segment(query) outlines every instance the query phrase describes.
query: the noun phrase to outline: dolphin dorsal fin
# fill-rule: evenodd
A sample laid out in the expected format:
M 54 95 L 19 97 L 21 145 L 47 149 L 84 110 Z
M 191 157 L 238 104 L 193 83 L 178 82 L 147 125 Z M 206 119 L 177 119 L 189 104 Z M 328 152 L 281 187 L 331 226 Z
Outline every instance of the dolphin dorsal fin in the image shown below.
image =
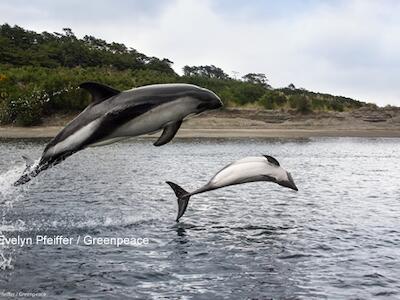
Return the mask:
M 263 155 L 268 161 L 269 162 L 272 164 L 277 165 L 275 166 L 280 166 L 279 162 L 273 157 L 272 156 L 264 155 Z
M 105 85 L 93 82 L 85 82 L 81 84 L 80 83 L 79 87 L 88 91 L 92 96 L 93 103 L 94 102 L 101 102 L 107 99 L 120 93 L 121 92 L 117 90 Z
M 154 146 L 160 146 L 165 144 L 172 140 L 176 133 L 179 129 L 182 123 L 182 119 L 178 121 L 173 123 L 166 126 L 164 129 L 162 134 L 159 138 L 154 144 Z

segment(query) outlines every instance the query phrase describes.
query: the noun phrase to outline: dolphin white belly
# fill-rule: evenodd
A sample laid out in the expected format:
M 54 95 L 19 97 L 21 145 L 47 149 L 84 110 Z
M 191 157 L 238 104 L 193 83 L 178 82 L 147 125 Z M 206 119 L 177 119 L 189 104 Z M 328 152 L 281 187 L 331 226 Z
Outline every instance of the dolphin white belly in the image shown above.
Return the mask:
M 213 187 L 218 188 L 231 185 L 240 183 L 244 181 L 264 174 L 265 164 L 264 162 L 258 162 L 249 162 L 237 164 L 231 166 L 219 172 L 215 177 L 210 180 L 209 185 Z
M 96 119 L 80 129 L 74 133 L 64 140 L 54 145 L 54 146 L 47 150 L 46 155 L 52 155 L 54 156 L 58 154 L 63 152 L 72 150 L 76 147 L 80 145 L 88 138 L 89 138 L 96 129 L 100 123 L 101 121 L 100 119 Z

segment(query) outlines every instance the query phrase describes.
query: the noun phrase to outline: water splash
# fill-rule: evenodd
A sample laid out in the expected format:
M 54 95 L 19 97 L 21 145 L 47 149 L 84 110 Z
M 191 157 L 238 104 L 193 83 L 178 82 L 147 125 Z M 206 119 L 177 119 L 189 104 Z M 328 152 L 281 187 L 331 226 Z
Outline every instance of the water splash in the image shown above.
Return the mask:
M 55 96 L 61 95 L 63 93 L 67 93 L 71 91 L 74 91 L 80 88 L 72 86 L 68 86 L 64 88 L 50 93 L 48 93 L 45 91 L 35 91 L 32 93 L 32 97 L 36 97 L 36 99 L 43 102 L 44 103 L 51 101 L 51 98 Z
M 5 270 L 10 269 L 10 270 L 14 269 L 14 265 L 13 267 L 12 262 L 13 259 L 11 255 L 10 255 L 6 257 L 1 251 L 0 254 L 0 268 L 1 270 Z
M 21 175 L 25 169 L 25 165 L 17 165 L 12 168 L 4 173 L 0 174 L 0 205 L 4 204 L 7 208 L 11 208 L 13 203 L 20 197 L 20 191 L 13 186 L 13 184 Z
M 3 231 L 8 232 L 22 232 L 28 230 L 24 221 L 20 219 L 19 219 L 13 223 L 9 223 L 9 222 L 3 220 L 3 222 L 0 226 L 0 236 L 3 235 Z
M 0 236 L 3 230 L 4 233 L 33 234 L 39 233 L 44 234 L 51 232 L 67 232 L 71 234 L 89 232 L 95 230 L 112 230 L 120 228 L 124 228 L 144 226 L 148 226 L 156 222 L 155 218 L 150 218 L 142 216 L 141 217 L 130 215 L 126 215 L 115 212 L 111 212 L 109 215 L 103 216 L 81 216 L 77 217 L 73 216 L 66 216 L 64 217 L 57 215 L 48 219 L 44 218 L 33 218 L 25 219 L 24 221 L 19 219 L 13 222 L 5 221 L 0 225 Z
M 0 236 L 5 236 L 5 233 L 12 231 L 23 229 L 25 224 L 22 220 L 17 220 L 16 222 L 10 223 L 7 219 L 7 215 L 13 207 L 13 203 L 19 200 L 22 196 L 21 189 L 18 189 L 12 185 L 20 176 L 23 172 L 26 167 L 22 164 L 18 165 L 14 165 L 11 169 L 1 174 L 0 175 L 0 203 L 1 213 Z M 0 247 L 0 270 L 12 270 L 14 267 L 12 263 L 15 261 L 14 254 L 15 249 L 7 245 L 1 244 Z
M 47 103 L 51 101 L 53 97 L 58 96 L 64 93 L 67 93 L 72 91 L 76 91 L 79 87 L 72 86 L 68 86 L 66 87 L 56 91 L 50 92 L 43 90 L 36 89 L 31 92 L 31 93 L 26 95 L 22 97 L 19 97 L 15 99 L 10 101 L 10 105 L 16 107 L 18 102 L 19 103 L 24 103 L 24 104 L 28 109 L 30 106 L 32 101 L 38 103 L 43 104 Z

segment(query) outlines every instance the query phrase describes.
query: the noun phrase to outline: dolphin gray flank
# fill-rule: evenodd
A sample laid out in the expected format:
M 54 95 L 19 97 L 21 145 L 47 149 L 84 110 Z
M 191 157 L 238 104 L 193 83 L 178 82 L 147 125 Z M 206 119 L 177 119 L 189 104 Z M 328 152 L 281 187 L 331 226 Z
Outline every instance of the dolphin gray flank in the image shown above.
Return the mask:
M 23 174 L 13 185 L 17 186 L 26 183 L 43 171 L 59 163 L 73 154 L 90 146 L 101 146 L 128 138 L 156 132 L 163 129 L 163 133 L 153 145 L 160 146 L 172 140 L 186 117 L 222 107 L 222 103 L 219 97 L 211 91 L 191 84 L 159 84 L 145 86 L 128 90 L 122 92 L 107 86 L 93 82 L 85 82 L 79 86 L 86 90 L 92 95 L 93 101 L 74 119 L 64 128 L 47 144 L 39 161 L 36 165 L 27 167 L 27 169 Z
M 268 181 L 273 182 L 285 187 L 298 191 L 291 174 L 282 168 L 277 160 L 271 156 L 264 155 L 257 157 L 247 157 L 236 161 L 226 166 L 214 175 L 208 183 L 192 192 L 188 192 L 178 185 L 170 181 L 166 182 L 173 190 L 177 198 L 178 204 L 178 212 L 176 220 L 178 222 L 185 212 L 190 198 L 191 196 L 213 190 L 233 185 L 259 181 Z

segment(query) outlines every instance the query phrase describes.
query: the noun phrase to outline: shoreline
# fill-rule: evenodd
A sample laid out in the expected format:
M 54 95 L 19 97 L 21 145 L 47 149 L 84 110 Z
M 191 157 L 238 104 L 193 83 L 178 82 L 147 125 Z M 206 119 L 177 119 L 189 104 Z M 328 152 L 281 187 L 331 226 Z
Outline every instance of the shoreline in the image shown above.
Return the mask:
M 218 128 L 214 129 L 204 128 L 181 128 L 177 133 L 176 138 L 299 138 L 322 137 L 385 137 L 400 138 L 400 130 L 396 129 L 345 129 L 341 128 L 323 129 L 314 128 L 306 129 L 280 128 L 273 128 L 269 129 L 263 128 Z M 36 126 L 34 127 L 0 127 L 0 138 L 9 139 L 38 138 L 53 138 L 64 126 Z M 157 134 L 140 136 L 142 138 L 153 138 L 160 135 L 158 132 Z
M 304 115 L 278 111 L 250 109 L 225 109 L 188 119 L 183 123 L 176 136 L 178 138 L 299 138 L 322 137 L 389 137 L 400 138 L 400 109 L 391 111 L 387 109 L 375 110 L 368 110 L 362 109 L 350 112 L 324 112 L 312 113 Z M 43 120 L 41 125 L 29 127 L 7 126 L 0 126 L 0 138 L 16 139 L 21 138 L 52 138 L 68 124 L 75 116 L 73 113 L 63 115 L 54 115 Z M 141 138 L 154 138 L 162 133 L 160 132 L 155 134 L 141 136 Z

